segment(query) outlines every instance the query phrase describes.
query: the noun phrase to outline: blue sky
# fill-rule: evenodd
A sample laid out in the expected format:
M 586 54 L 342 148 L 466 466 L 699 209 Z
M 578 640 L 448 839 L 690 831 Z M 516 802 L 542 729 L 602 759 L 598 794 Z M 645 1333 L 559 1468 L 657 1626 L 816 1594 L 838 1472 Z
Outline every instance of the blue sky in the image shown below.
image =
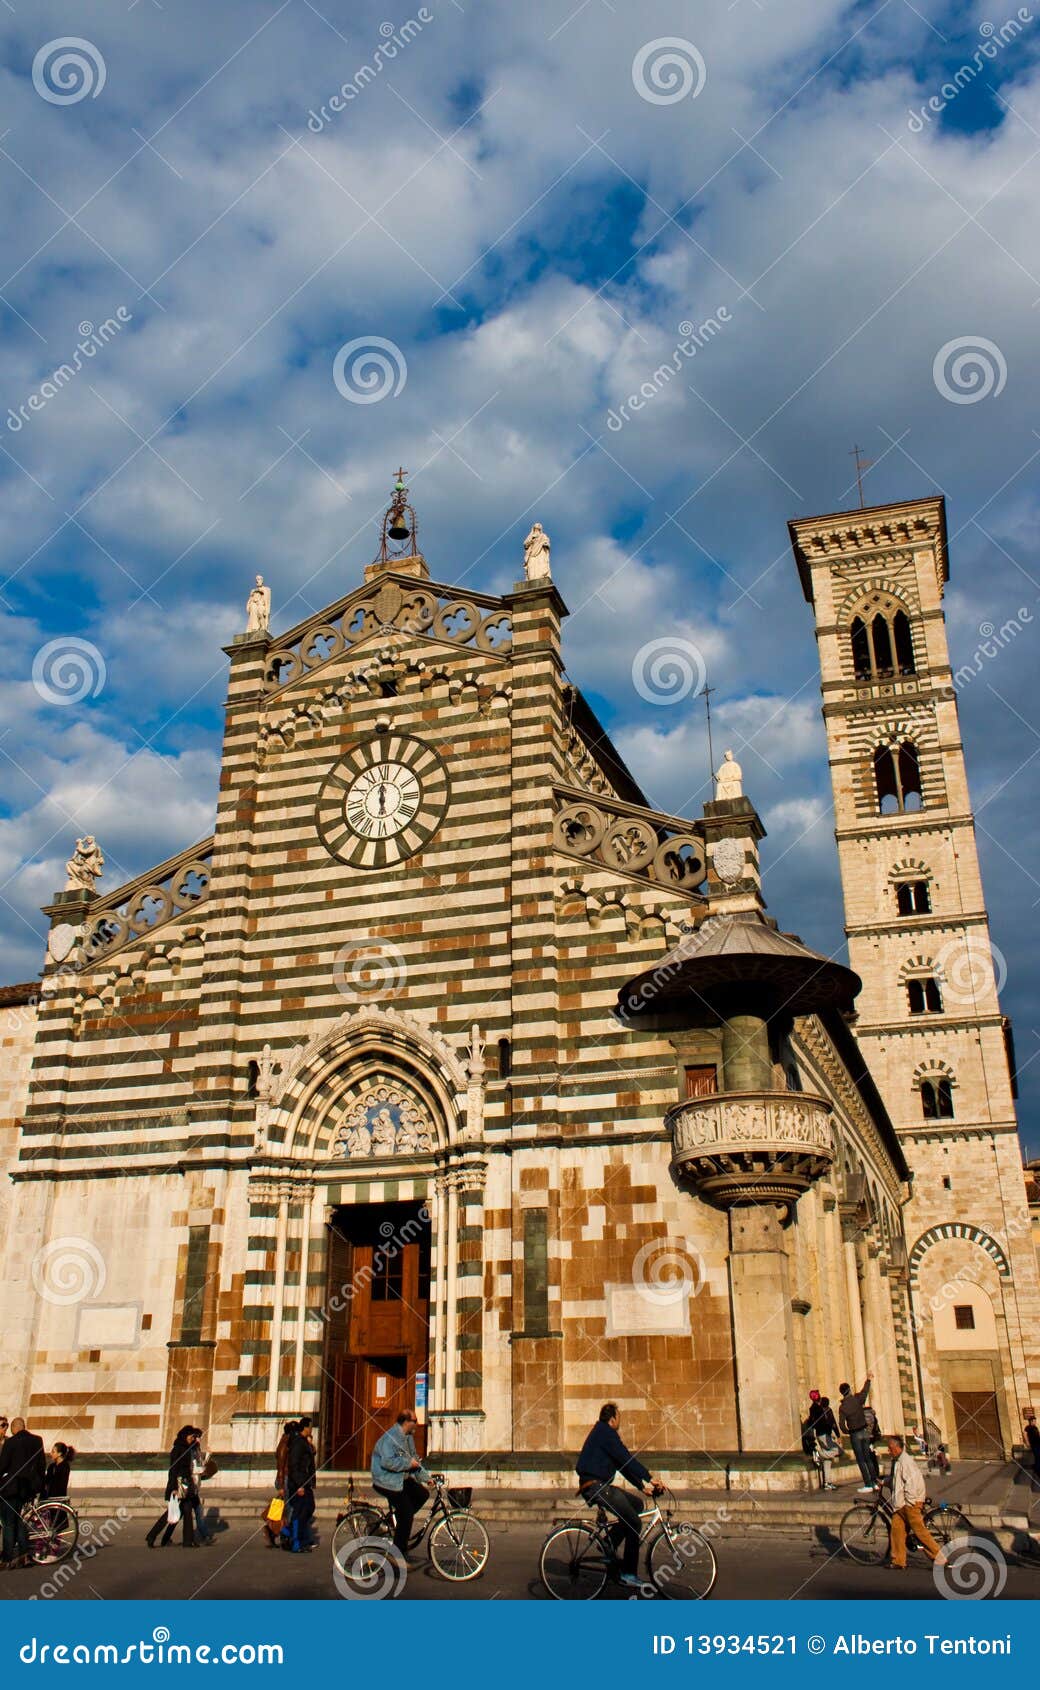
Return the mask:
M 665 635 L 697 647 L 716 692 L 717 747 L 733 744 L 769 832 L 762 853 L 770 906 L 784 926 L 833 951 L 842 925 L 812 626 L 789 553 L 786 519 L 855 504 L 853 442 L 871 458 L 869 501 L 947 493 L 954 569 L 946 605 L 956 665 L 1023 608 L 1031 617 L 960 695 L 993 936 L 1007 964 L 1005 1007 L 1015 1018 L 1028 1140 L 1040 1152 L 1040 1002 L 1035 975 L 1040 877 L 1032 847 L 1040 789 L 1036 674 L 1040 233 L 1034 200 L 1040 139 L 1040 29 L 1030 9 L 824 0 L 706 0 L 696 5 L 537 0 L 520 8 L 455 0 L 393 12 L 362 4 L 118 0 L 0 8 L 3 224 L 0 522 L 0 920 L 4 979 L 34 977 L 47 902 L 78 833 L 99 835 L 113 886 L 211 829 L 227 642 L 257 569 L 272 583 L 277 629 L 348 591 L 373 553 L 390 471 L 407 464 L 433 575 L 493 591 L 512 583 L 533 516 L 552 533 L 554 571 L 569 606 L 568 670 L 597 703 L 655 803 L 694 814 L 707 795 L 703 718 L 696 702 L 648 703 L 632 684 L 633 659 Z M 397 391 L 370 405 L 346 400 L 331 377 L 339 348 L 375 336 L 396 348 Z M 89 642 L 104 665 L 77 704 L 50 703 L 31 679 L 41 649 L 69 639 Z M 616 429 L 608 418 L 677 348 L 682 323 L 721 323 L 665 390 Z M 982 346 L 984 395 L 936 381 L 935 355 L 952 340 Z M 53 395 L 41 386 L 100 323 L 119 324 Z M 71 73 L 46 47 L 75 36 Z M 349 82 L 355 94 L 333 113 L 329 98 Z

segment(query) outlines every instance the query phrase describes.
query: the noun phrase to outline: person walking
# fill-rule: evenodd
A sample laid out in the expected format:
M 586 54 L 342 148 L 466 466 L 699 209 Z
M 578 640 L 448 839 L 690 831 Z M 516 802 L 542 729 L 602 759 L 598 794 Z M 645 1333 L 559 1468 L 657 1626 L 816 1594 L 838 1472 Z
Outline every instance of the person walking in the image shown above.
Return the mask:
M 0 1508 L 3 1524 L 3 1563 L 5 1567 L 14 1568 L 32 1565 L 26 1525 L 21 1512 L 26 1503 L 36 1498 L 44 1487 L 46 1464 L 42 1439 L 28 1430 L 24 1419 L 17 1417 L 10 1423 L 10 1433 L 0 1447 Z
M 907 1565 L 907 1533 L 911 1530 L 932 1563 L 945 1566 L 946 1557 L 924 1523 L 921 1506 L 926 1496 L 925 1480 L 918 1465 L 906 1449 L 904 1439 L 898 1435 L 892 1435 L 886 1440 L 892 1463 L 889 1479 L 893 1512 L 890 1528 L 890 1569 L 905 1570 Z
M 828 1397 L 819 1395 L 810 1410 L 809 1421 L 814 1438 L 815 1454 L 818 1459 L 820 1474 L 820 1489 L 825 1490 L 837 1490 L 832 1478 L 833 1464 L 838 1460 L 841 1450 L 839 1428 Z
M 1034 1482 L 1040 1481 L 1040 1427 L 1038 1427 L 1035 1414 L 1029 1413 L 1026 1417 L 1024 1428 L 1024 1436 L 1033 1456 L 1034 1472 Z
M 185 1425 L 178 1433 L 170 1453 L 167 1482 L 164 1494 L 167 1505 L 175 1498 L 180 1502 L 180 1520 L 182 1527 L 182 1547 L 196 1547 L 194 1535 L 194 1503 L 197 1497 L 193 1467 L 192 1453 L 196 1440 L 195 1428 Z M 161 1532 L 160 1548 L 170 1546 L 177 1522 L 170 1519 L 168 1507 L 145 1536 L 148 1548 L 155 1548 Z
M 618 1471 L 647 1496 L 653 1496 L 662 1483 L 628 1449 L 619 1436 L 620 1412 L 616 1403 L 601 1406 L 597 1423 L 591 1428 L 576 1462 L 580 1494 L 589 1507 L 602 1506 L 615 1516 L 619 1524 L 610 1529 L 615 1553 L 621 1552 L 621 1584 L 637 1587 L 640 1583 L 637 1569 L 641 1530 L 640 1510 L 632 1497 L 612 1482 Z
M 202 1479 L 211 1475 L 215 1468 L 211 1466 L 210 1459 L 203 1450 L 204 1429 L 196 1427 L 194 1431 L 196 1440 L 192 1449 L 192 1468 L 195 1491 L 195 1500 L 193 1505 L 194 1525 L 195 1535 L 199 1543 L 205 1546 L 211 1546 L 214 1541 L 214 1535 L 205 1522 L 205 1514 L 201 1491 Z
M 291 1443 L 298 1431 L 300 1424 L 296 1421 L 287 1421 L 284 1425 L 282 1434 L 276 1448 L 276 1472 L 274 1489 L 276 1495 L 285 1501 L 286 1497 L 288 1454 Z M 264 1530 L 268 1540 L 268 1547 L 277 1547 L 282 1539 L 283 1530 L 288 1528 L 288 1520 L 284 1513 L 281 1521 L 275 1524 L 264 1518 Z M 283 1542 L 288 1543 L 287 1536 Z
M 290 1511 L 288 1547 L 292 1553 L 310 1552 L 310 1524 L 315 1512 L 316 1459 L 313 1444 L 313 1433 L 310 1420 L 301 1420 L 289 1446 L 286 1464 L 286 1491 Z
M 863 1492 L 873 1491 L 879 1483 L 880 1471 L 864 1409 L 871 1385 L 872 1375 L 868 1372 L 864 1383 L 859 1392 L 853 1393 L 848 1382 L 843 1382 L 840 1386 L 839 1422 L 841 1431 L 847 1433 L 859 1466 L 863 1482 L 859 1488 Z
M 391 1504 L 394 1516 L 394 1543 L 402 1556 L 406 1558 L 414 1517 L 427 1500 L 429 1493 L 423 1481 L 429 1481 L 432 1476 L 423 1466 L 416 1452 L 414 1437 L 418 1422 L 413 1410 L 405 1410 L 399 1414 L 396 1421 L 378 1440 L 373 1450 L 371 1461 L 371 1477 L 374 1490 Z

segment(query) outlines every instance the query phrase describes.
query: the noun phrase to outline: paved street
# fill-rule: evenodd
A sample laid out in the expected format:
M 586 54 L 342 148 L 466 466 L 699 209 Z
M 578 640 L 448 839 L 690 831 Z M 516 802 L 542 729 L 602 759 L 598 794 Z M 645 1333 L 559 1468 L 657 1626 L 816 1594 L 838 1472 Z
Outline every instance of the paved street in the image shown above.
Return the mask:
M 236 1521 L 219 1535 L 213 1547 L 186 1551 L 178 1546 L 149 1552 L 143 1542 L 145 1523 L 135 1520 L 126 1524 L 117 1538 L 90 1557 L 82 1552 L 57 1568 L 11 1571 L 0 1575 L 0 1598 L 109 1599 L 113 1598 L 236 1599 L 339 1599 L 332 1578 L 327 1526 L 321 1524 L 321 1543 L 307 1556 L 292 1556 L 265 1547 L 265 1539 L 250 1525 Z M 930 1598 L 936 1593 L 929 1567 L 918 1555 L 906 1573 L 852 1565 L 840 1554 L 834 1540 L 812 1541 L 807 1534 L 797 1538 L 725 1537 L 716 1542 L 720 1571 L 714 1597 L 736 1599 Z M 525 1524 L 494 1527 L 491 1558 L 483 1576 L 470 1584 L 453 1586 L 444 1582 L 423 1562 L 410 1569 L 405 1594 L 411 1599 L 488 1600 L 495 1598 L 546 1600 L 537 1577 L 538 1554 L 544 1530 Z M 1040 1597 L 1040 1563 L 1031 1566 L 1009 1557 L 1005 1598 L 1026 1599 Z M 624 1599 L 619 1588 L 609 1586 L 602 1600 Z

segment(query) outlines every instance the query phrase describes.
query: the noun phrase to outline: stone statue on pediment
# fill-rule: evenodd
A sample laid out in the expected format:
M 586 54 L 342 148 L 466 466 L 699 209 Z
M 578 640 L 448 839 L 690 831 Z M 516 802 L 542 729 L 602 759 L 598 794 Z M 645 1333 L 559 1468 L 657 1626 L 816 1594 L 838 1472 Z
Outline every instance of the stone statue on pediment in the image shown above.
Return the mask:
M 524 565 L 525 579 L 530 580 L 550 579 L 550 551 L 551 543 L 541 524 L 535 521 L 524 543 Z
M 104 858 L 95 838 L 89 835 L 77 840 L 74 854 L 66 864 L 66 891 L 81 891 L 96 892 L 96 883 L 104 869 Z
M 743 796 L 741 765 L 735 759 L 732 750 L 727 749 L 724 754 L 724 759 L 716 775 L 716 800 L 736 799 Z
M 271 605 L 271 590 L 264 582 L 262 575 L 258 574 L 255 579 L 255 585 L 248 597 L 246 606 L 247 614 L 246 633 L 269 631 Z

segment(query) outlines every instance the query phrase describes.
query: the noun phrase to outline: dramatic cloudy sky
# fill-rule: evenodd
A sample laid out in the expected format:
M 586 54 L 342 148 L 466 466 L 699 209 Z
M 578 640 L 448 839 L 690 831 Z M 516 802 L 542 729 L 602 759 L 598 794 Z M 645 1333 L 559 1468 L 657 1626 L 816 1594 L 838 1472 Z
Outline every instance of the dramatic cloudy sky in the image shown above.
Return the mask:
M 652 640 L 693 646 L 716 690 L 717 748 L 732 744 L 766 823 L 766 891 L 780 923 L 833 952 L 842 929 L 814 642 L 787 544 L 786 518 L 854 505 L 853 443 L 869 456 L 868 500 L 947 493 L 954 569 L 946 603 L 956 664 L 973 658 L 985 627 L 1025 612 L 1020 631 L 961 694 L 986 886 L 1024 1073 L 1023 1117 L 1036 1154 L 1040 1093 L 1036 826 L 1040 781 L 1037 669 L 1040 260 L 1040 27 L 1026 7 L 831 0 L 529 0 L 522 6 L 447 0 L 399 11 L 341 0 L 84 0 L 0 5 L 3 390 L 0 396 L 0 612 L 3 616 L 0 841 L 3 978 L 33 978 L 40 960 L 41 915 L 78 833 L 100 836 L 113 885 L 206 833 L 212 824 L 227 641 L 256 569 L 272 582 L 277 629 L 356 584 L 397 462 L 409 467 L 434 576 L 496 591 L 518 576 L 522 539 L 534 516 L 552 533 L 554 571 L 571 609 L 567 658 L 657 804 L 690 812 L 708 795 L 702 709 L 692 697 L 652 702 L 633 683 L 633 660 Z M 338 349 L 374 337 L 391 343 L 392 390 L 370 404 L 343 395 L 332 378 Z M 675 350 L 683 323 L 721 325 L 674 382 L 618 427 L 619 406 Z M 54 642 L 86 642 L 90 691 L 74 703 L 55 702 Z M 53 397 L 41 384 L 107 318 L 120 326 Z M 376 49 L 412 18 L 411 41 L 376 70 Z M 979 348 L 965 367 L 935 357 L 952 340 Z M 327 102 L 346 82 L 357 92 L 337 114 Z M 910 120 L 937 93 L 944 109 Z

